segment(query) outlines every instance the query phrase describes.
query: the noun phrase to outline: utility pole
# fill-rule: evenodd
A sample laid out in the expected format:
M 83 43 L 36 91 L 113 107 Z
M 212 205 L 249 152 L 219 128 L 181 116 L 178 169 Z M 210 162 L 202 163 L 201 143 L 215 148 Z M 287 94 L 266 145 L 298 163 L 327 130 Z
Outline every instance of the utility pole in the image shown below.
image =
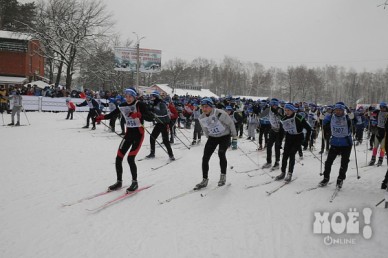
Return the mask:
M 139 87 L 140 71 L 140 41 L 146 37 L 141 37 L 140 40 L 138 34 L 135 32 L 132 33 L 135 34 L 137 38 L 136 46 L 137 52 L 137 56 L 136 73 L 136 89 L 138 93 L 139 91 Z

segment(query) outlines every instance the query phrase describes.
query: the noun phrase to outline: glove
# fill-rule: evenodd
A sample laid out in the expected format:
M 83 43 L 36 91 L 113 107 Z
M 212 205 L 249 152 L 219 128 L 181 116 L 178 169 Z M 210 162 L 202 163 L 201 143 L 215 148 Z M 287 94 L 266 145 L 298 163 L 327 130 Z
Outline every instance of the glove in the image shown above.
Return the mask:
M 102 113 L 100 116 L 99 114 L 96 118 L 96 121 L 97 123 L 102 122 L 100 121 L 105 119 L 105 117 Z
M 233 150 L 237 149 L 237 137 L 233 137 L 232 140 L 231 145 L 232 149 L 235 149 Z
M 130 117 L 133 119 L 139 118 L 140 120 L 142 116 L 140 112 L 134 112 L 132 113 L 131 113 Z

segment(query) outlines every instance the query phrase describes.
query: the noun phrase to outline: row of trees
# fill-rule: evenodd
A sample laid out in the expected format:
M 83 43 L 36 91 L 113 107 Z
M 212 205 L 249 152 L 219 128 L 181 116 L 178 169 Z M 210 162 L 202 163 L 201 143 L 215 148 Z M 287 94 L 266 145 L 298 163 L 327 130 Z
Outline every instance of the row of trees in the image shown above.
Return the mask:
M 80 85 L 86 88 L 112 90 L 120 90 L 134 84 L 136 73 L 119 72 L 114 71 L 114 54 L 113 50 L 115 46 L 134 46 L 132 40 L 120 41 L 120 35 L 112 33 L 114 23 L 101 0 L 41 0 L 37 3 L 20 4 L 15 0 L 0 0 L 0 29 L 30 32 L 44 44 L 41 52 L 46 58 L 46 74 L 50 81 L 58 85 L 64 81 L 68 90 L 76 85 Z M 154 83 L 167 83 L 174 88 L 178 85 L 200 85 L 213 91 L 218 95 L 232 95 L 278 97 L 287 101 L 308 101 L 325 104 L 341 100 L 353 106 L 356 102 L 375 103 L 387 98 L 386 87 L 388 80 L 388 70 L 380 70 L 373 73 L 363 72 L 359 73 L 342 67 L 332 66 L 309 68 L 302 66 L 290 67 L 285 70 L 277 68 L 266 68 L 259 63 L 247 63 L 231 57 L 225 57 L 223 61 L 219 63 L 205 58 L 197 58 L 190 62 L 182 59 L 169 60 L 163 65 L 161 74 L 141 74 L 140 85 L 150 85 Z

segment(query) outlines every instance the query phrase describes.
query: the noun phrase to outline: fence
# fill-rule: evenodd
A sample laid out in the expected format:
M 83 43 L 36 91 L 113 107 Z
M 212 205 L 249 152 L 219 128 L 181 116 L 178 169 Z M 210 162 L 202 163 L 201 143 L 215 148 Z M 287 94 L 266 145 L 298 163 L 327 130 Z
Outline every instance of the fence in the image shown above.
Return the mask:
M 67 111 L 68 109 L 66 103 L 66 98 L 56 98 L 36 96 L 28 96 L 22 95 L 22 103 L 25 110 L 30 111 Z M 86 99 L 76 98 L 70 100 L 75 104 L 83 103 Z M 76 107 L 76 111 L 89 111 L 88 105 L 83 107 Z M 95 99 L 99 103 L 106 103 L 109 102 L 105 99 Z M 10 101 L 10 108 L 12 109 L 13 105 L 12 101 Z M 104 107 L 104 111 L 108 111 L 108 108 Z

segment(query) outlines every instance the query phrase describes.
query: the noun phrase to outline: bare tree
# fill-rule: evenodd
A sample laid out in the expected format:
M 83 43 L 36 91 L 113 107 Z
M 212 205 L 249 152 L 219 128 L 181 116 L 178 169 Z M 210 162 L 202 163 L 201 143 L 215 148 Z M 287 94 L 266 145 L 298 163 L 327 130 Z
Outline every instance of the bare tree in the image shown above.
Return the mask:
M 81 50 L 86 50 L 85 46 L 91 41 L 94 41 L 106 35 L 107 31 L 113 24 L 111 21 L 111 15 L 106 12 L 106 8 L 102 1 L 82 0 L 70 0 L 66 1 L 56 0 L 39 1 L 37 8 L 38 9 L 37 20 L 34 28 L 30 28 L 33 33 L 46 45 L 43 51 L 46 57 L 56 63 L 58 68 L 56 83 L 60 83 L 59 82 L 64 64 L 66 67 L 66 88 L 70 89 L 72 82 L 72 78 L 74 74 L 78 55 Z

